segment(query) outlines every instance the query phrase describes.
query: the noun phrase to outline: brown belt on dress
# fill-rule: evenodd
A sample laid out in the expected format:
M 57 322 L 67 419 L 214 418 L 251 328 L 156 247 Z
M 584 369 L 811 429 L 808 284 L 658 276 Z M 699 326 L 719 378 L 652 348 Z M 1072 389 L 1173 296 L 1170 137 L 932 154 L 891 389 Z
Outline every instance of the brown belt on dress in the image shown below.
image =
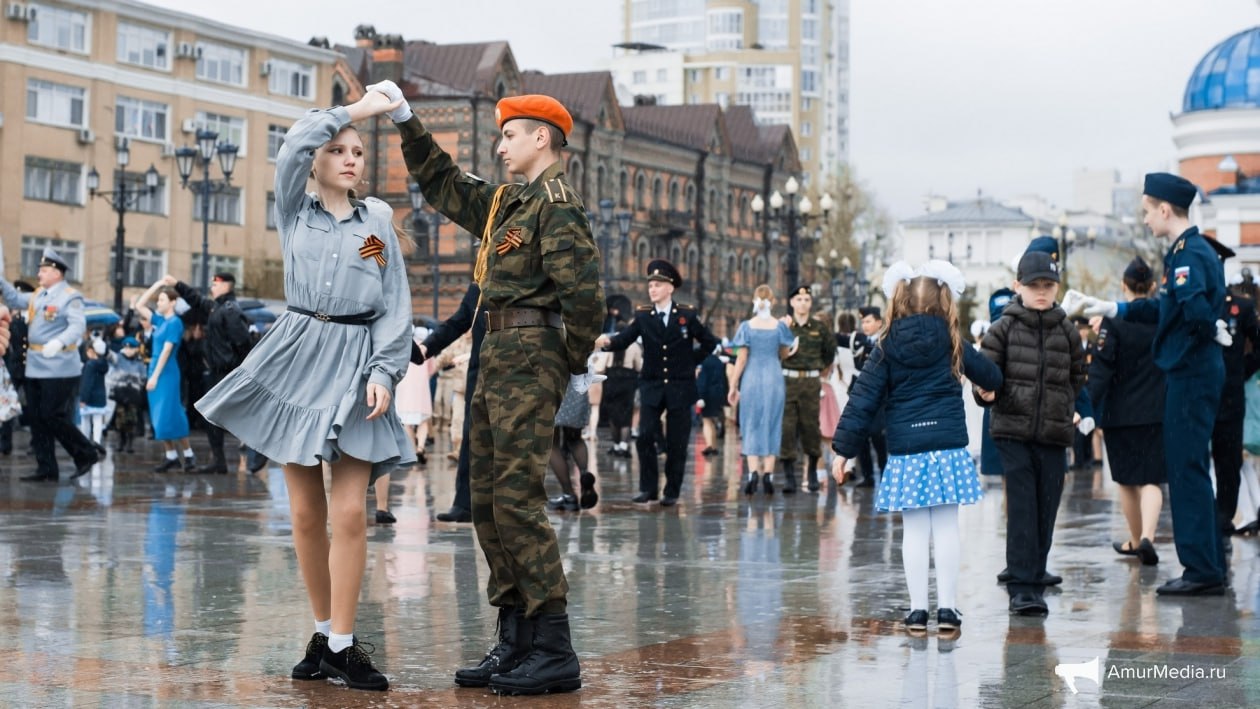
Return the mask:
M 542 308 L 521 307 L 519 308 L 508 308 L 498 311 L 483 310 L 482 313 L 485 318 L 487 333 L 509 328 L 530 327 L 548 327 L 558 329 L 563 329 L 563 320 L 559 314 Z

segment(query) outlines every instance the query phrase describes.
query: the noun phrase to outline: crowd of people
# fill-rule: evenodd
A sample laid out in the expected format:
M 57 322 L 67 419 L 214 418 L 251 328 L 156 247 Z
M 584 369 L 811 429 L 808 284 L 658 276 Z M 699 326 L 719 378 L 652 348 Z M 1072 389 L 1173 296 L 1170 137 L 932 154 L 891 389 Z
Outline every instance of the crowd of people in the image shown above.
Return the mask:
M 888 318 L 875 306 L 827 323 L 812 312 L 811 286 L 791 283 L 778 316 L 771 286 L 757 287 L 748 317 L 726 341 L 711 332 L 696 309 L 673 298 L 684 274 L 661 258 L 646 264 L 646 305 L 603 298 L 597 252 L 583 205 L 564 174 L 560 151 L 574 123 L 561 103 L 541 94 L 506 98 L 497 104 L 498 156 L 524 182 L 493 185 L 461 170 L 412 112 L 397 85 L 385 80 L 349 106 L 309 112 L 288 131 L 276 160 L 275 191 L 287 310 L 259 340 L 236 303 L 232 274 L 217 273 L 206 295 L 168 275 L 134 299 L 124 321 L 104 334 L 86 330 L 82 295 L 65 282 L 67 263 L 46 249 L 33 294 L 0 279 L 0 342 L 13 384 L 0 377 L 0 420 L 22 407 L 37 465 L 29 481 L 59 480 L 54 443 L 67 450 L 79 478 L 104 456 L 107 430 L 122 453 L 149 431 L 165 450 L 155 472 L 228 473 L 225 431 L 240 440 L 250 472 L 273 460 L 282 466 L 292 516 L 293 544 L 313 615 L 313 632 L 291 677 L 301 680 L 337 678 L 353 689 L 386 690 L 390 684 L 354 631 L 366 551 L 366 498 L 375 486 L 376 522 L 389 525 L 388 474 L 426 461 L 425 446 L 433 422 L 449 431 L 456 497 L 439 522 L 471 523 L 491 571 L 486 592 L 498 620 L 493 646 L 479 662 L 454 672 L 454 683 L 510 695 L 571 691 L 583 685 L 567 614 L 568 585 L 547 511 L 581 514 L 600 501 L 589 442 L 607 424 L 611 457 L 637 458 L 639 510 L 681 504 L 694 420 L 702 422 L 703 457 L 719 455 L 727 425 L 738 427 L 741 492 L 746 496 L 810 493 L 848 481 L 874 488 L 874 508 L 900 516 L 911 633 L 929 628 L 929 567 L 935 558 L 938 631 L 961 630 L 959 508 L 983 497 L 982 475 L 1002 475 L 1007 517 L 1007 568 L 1001 571 L 1013 614 L 1045 616 L 1044 587 L 1063 582 L 1046 568 L 1070 450 L 1085 465 L 1100 438 L 1118 487 L 1129 536 L 1113 543 L 1116 552 L 1153 566 L 1163 484 L 1169 488 L 1177 556 L 1186 572 L 1158 588 L 1161 596 L 1220 595 L 1228 587 L 1228 534 L 1256 529 L 1260 487 L 1242 454 L 1246 437 L 1245 383 L 1260 366 L 1255 291 L 1226 293 L 1222 262 L 1232 254 L 1188 223 L 1194 186 L 1169 174 L 1148 175 L 1143 200 L 1146 226 L 1171 242 L 1159 285 L 1152 267 L 1137 258 L 1122 275 L 1126 300 L 1119 304 L 1063 289 L 1056 241 L 1036 238 L 1018 261 L 1013 287 L 993 294 L 989 323 L 975 323 L 968 343 L 958 310 L 966 276 L 947 261 L 892 265 L 883 280 Z M 404 258 L 410 244 L 387 203 L 357 195 L 366 159 L 355 121 L 385 115 L 397 125 L 406 168 L 433 207 L 481 239 L 473 278 L 457 312 L 430 330 L 414 323 Z M 198 468 L 189 435 L 199 425 L 205 428 L 211 459 Z M 985 409 L 978 457 L 966 411 Z M 0 427 L 0 453 L 11 451 L 12 420 Z M 561 494 L 546 498 L 548 470 Z

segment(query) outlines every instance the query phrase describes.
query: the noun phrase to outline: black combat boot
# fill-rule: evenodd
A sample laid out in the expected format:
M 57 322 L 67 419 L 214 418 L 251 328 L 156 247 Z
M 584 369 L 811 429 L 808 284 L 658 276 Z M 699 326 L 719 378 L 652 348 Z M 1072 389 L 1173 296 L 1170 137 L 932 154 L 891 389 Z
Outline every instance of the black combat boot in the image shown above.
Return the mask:
M 806 476 L 809 492 L 816 493 L 820 490 L 820 483 L 817 472 L 817 465 L 818 459 L 810 456 L 807 460 L 807 466 Z
M 498 694 L 523 695 L 573 691 L 581 688 L 580 667 L 578 659 L 571 645 L 570 628 L 567 614 L 540 614 L 533 619 L 533 649 L 513 670 L 494 674 L 490 680 L 490 689 Z
M 797 491 L 797 486 L 795 466 L 795 460 L 784 459 L 782 462 L 783 466 L 784 478 L 782 489 L 782 494 L 793 494 Z
M 498 631 L 498 642 L 486 655 L 478 665 L 457 670 L 455 674 L 455 684 L 464 687 L 485 687 L 490 684 L 492 675 L 499 672 L 506 672 L 514 668 L 529 654 L 533 646 L 533 623 L 524 616 L 522 609 L 510 606 L 504 606 L 499 608 Z

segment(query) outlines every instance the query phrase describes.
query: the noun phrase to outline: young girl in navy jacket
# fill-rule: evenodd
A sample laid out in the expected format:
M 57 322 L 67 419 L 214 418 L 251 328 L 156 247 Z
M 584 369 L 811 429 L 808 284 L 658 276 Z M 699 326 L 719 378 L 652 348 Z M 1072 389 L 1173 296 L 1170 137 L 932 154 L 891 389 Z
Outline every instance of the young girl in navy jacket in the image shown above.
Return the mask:
M 927 630 L 929 543 L 936 550 L 938 625 L 941 632 L 956 632 L 962 624 L 955 600 L 960 554 L 958 506 L 977 502 L 983 495 L 973 459 L 966 449 L 968 441 L 961 387 L 964 374 L 987 398 L 1003 384 L 1000 368 L 962 341 L 956 299 L 965 289 L 963 274 L 945 261 L 930 261 L 916 271 L 904 262 L 895 263 L 884 276 L 884 292 L 890 304 L 888 320 L 850 395 L 831 444 L 838 456 L 831 469 L 837 483 L 843 482 L 845 461 L 857 454 L 881 408 L 885 411 L 889 459 L 877 492 L 876 506 L 880 511 L 901 512 L 903 523 L 903 562 L 912 609 L 905 619 L 907 631 L 920 632 Z

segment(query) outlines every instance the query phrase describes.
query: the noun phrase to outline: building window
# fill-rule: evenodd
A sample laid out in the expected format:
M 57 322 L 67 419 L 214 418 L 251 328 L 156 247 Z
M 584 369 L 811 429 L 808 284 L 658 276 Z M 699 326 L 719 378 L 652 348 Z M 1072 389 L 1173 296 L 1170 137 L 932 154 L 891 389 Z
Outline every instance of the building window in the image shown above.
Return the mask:
M 61 126 L 80 128 L 85 127 L 85 89 L 37 79 L 27 79 L 27 107 L 26 116 L 29 120 Z
M 801 73 L 801 91 L 813 93 L 817 92 L 817 71 L 811 70 L 803 70 Z
M 243 279 L 242 257 L 220 255 L 211 253 L 209 257 L 209 273 L 213 278 L 213 274 L 223 272 L 230 273 L 236 278 L 238 287 Z M 191 255 L 191 283 L 199 283 L 201 278 L 201 268 L 202 254 L 198 250 Z
M 246 152 L 245 137 L 245 123 L 244 119 L 201 111 L 196 113 L 196 122 L 199 127 L 218 133 L 218 143 L 230 143 L 238 146 L 238 156 L 244 156 Z
M 812 122 L 808 121 L 803 121 L 801 124 L 801 137 L 808 137 L 812 135 Z
M 701 70 L 696 69 L 689 70 L 690 81 L 694 83 L 701 81 Z
M 120 22 L 117 34 L 117 61 L 166 71 L 170 67 L 169 42 L 169 32 L 124 22 Z
M 635 70 L 632 75 L 632 83 L 637 84 L 642 84 L 647 82 L 647 74 L 646 70 Z
M 37 274 L 44 248 L 52 248 L 62 257 L 68 267 L 67 276 L 78 281 L 79 268 L 81 257 L 81 242 L 46 237 L 30 236 L 23 236 L 21 240 L 20 260 L 21 264 L 21 274 Z
M 27 156 L 25 160 L 24 197 L 28 199 L 75 205 L 83 204 L 80 183 L 82 173 L 82 164 L 60 161 L 37 157 Z
M 629 186 L 628 170 L 622 169 L 619 176 L 618 192 L 619 196 L 620 206 L 624 208 L 630 206 L 630 196 L 628 192 Z
M 241 201 L 241 193 L 240 188 L 230 187 L 224 191 L 211 194 L 209 204 L 209 221 L 215 223 L 238 225 L 242 224 Z M 193 216 L 194 220 L 200 220 L 202 213 L 202 200 L 201 192 L 195 193 Z
M 724 109 L 728 107 L 729 103 L 729 92 L 717 92 L 715 95 L 715 100 L 718 105 Z
M 668 209 L 674 211 L 678 211 L 679 186 L 677 180 L 671 180 L 669 187 L 668 200 Z
M 812 153 L 809 147 L 802 147 L 800 150 L 800 159 L 803 161 L 809 161 L 812 157 Z
M 656 82 L 666 82 L 668 79 L 668 70 L 664 68 L 659 68 L 656 73 Z
M 635 186 L 635 208 L 640 209 L 644 208 L 646 196 L 646 177 L 641 171 L 636 175 Z
M 151 194 L 147 193 L 144 173 L 138 172 L 123 173 L 123 178 L 127 183 L 128 192 L 138 194 L 135 204 L 128 209 L 135 212 L 166 216 L 166 194 L 167 186 L 165 177 L 159 176 L 158 185 Z M 119 175 L 115 171 L 115 181 Z
M 165 252 L 155 249 L 125 247 L 124 252 L 125 259 L 123 280 L 125 286 L 147 286 L 162 278 L 167 271 L 166 265 Z M 115 272 L 116 248 L 111 245 L 109 271 L 110 275 Z
M 274 191 L 268 191 L 266 195 L 265 228 L 269 230 L 276 230 L 275 207 L 276 201 Z
M 131 98 L 119 95 L 116 100 L 115 115 L 115 132 L 120 135 L 165 142 L 168 136 L 168 105 L 161 103 Z
M 80 53 L 87 53 L 88 21 L 88 13 L 34 2 L 29 2 L 28 7 L 33 14 L 27 28 L 27 38 L 30 43 Z
M 269 75 L 269 90 L 273 93 L 282 94 L 307 99 L 313 98 L 312 88 L 314 76 L 314 69 L 313 65 L 278 59 L 272 59 L 268 64 L 270 68 Z
M 268 143 L 267 152 L 268 160 L 274 161 L 282 144 L 288 128 L 280 125 L 270 124 L 268 128 Z
M 651 209 L 658 210 L 662 209 L 663 185 L 661 178 L 657 177 L 653 182 L 651 202 Z
M 725 66 L 720 66 L 715 69 L 715 80 L 727 80 L 729 73 L 729 69 Z
M 247 61 L 247 52 L 243 49 L 212 43 L 200 42 L 196 45 L 199 51 L 196 67 L 196 75 L 198 79 L 241 86 L 245 85 L 244 69 Z

